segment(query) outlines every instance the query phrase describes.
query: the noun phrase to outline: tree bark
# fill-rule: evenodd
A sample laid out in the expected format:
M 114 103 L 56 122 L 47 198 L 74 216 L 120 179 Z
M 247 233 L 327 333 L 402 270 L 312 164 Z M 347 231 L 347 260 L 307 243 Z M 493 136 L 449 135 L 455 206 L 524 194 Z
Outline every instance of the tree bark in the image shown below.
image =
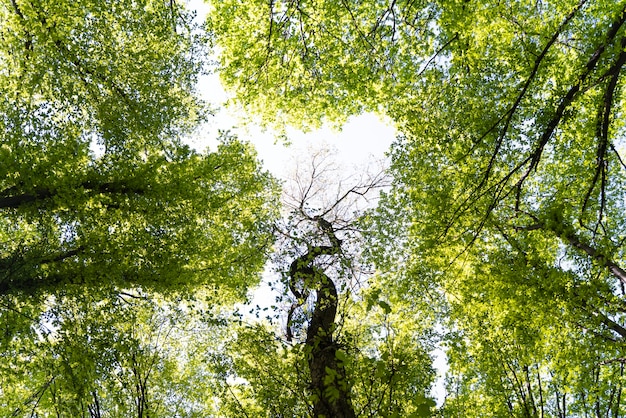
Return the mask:
M 304 282 L 304 287 L 310 286 L 316 290 L 316 298 L 313 313 L 307 331 L 307 335 L 305 343 L 311 380 L 310 386 L 313 397 L 313 416 L 329 418 L 352 418 L 356 416 L 350 398 L 350 389 L 343 364 L 337 359 L 338 345 L 332 336 L 336 327 L 335 318 L 337 310 L 337 289 L 331 278 L 312 264 L 317 257 L 325 255 L 335 255 L 341 252 L 341 242 L 335 235 L 331 225 L 322 218 L 314 218 L 322 231 L 327 235 L 331 242 L 330 246 L 318 246 L 310 248 L 307 253 L 293 261 L 290 268 L 290 290 L 298 299 L 302 298 L 304 292 L 298 291 L 294 283 L 298 281 Z

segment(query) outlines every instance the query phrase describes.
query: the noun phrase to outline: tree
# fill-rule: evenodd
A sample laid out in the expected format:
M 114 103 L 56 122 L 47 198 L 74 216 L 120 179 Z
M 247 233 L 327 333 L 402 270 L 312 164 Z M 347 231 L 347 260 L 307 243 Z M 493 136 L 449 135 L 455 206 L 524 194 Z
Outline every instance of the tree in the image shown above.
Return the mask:
M 387 302 L 388 293 L 375 285 L 377 281 L 360 258 L 362 233 L 358 220 L 369 199 L 375 199 L 376 191 L 386 183 L 383 174 L 355 176 L 336 182 L 340 172 L 332 162 L 329 152 L 312 153 L 311 161 L 299 161 L 296 172 L 285 186 L 284 204 L 287 212 L 276 228 L 278 236 L 275 267 L 280 276 L 272 286 L 283 293 L 278 298 L 280 310 L 263 323 L 243 324 L 237 328 L 225 366 L 228 371 L 225 385 L 224 414 L 230 416 L 429 416 L 434 402 L 426 395 L 434 377 L 429 354 L 433 341 L 427 325 L 413 323 L 416 318 L 401 301 L 394 307 Z M 276 318 L 282 329 L 275 328 Z
M 3 389 L 0 399 L 0 413 L 4 416 L 44 416 L 49 415 L 83 417 L 137 417 L 172 416 L 201 417 L 210 416 L 216 412 L 215 400 L 220 394 L 217 376 L 219 369 L 217 358 L 228 333 L 227 322 L 213 306 L 200 309 L 203 299 L 170 301 L 161 297 L 138 292 L 122 292 L 112 289 L 104 298 L 102 292 L 94 295 L 87 292 L 58 295 L 39 321 L 34 321 L 33 334 L 16 334 L 9 347 L 3 347 L 2 354 L 10 357 L 10 361 L 3 363 L 0 379 Z
M 2 128 L 2 182 L 0 190 L 0 209 L 3 213 L 0 294 L 56 289 L 62 285 L 111 283 L 122 286 L 145 286 L 159 288 L 189 284 L 218 284 L 226 272 L 236 293 L 243 294 L 251 272 L 258 271 L 263 262 L 263 247 L 270 237 L 266 224 L 272 209 L 266 202 L 275 185 L 267 174 L 260 172 L 252 149 L 225 133 L 217 152 L 201 154 L 180 143 L 180 137 L 198 124 L 202 110 L 192 91 L 200 65 L 195 53 L 201 46 L 191 26 L 189 14 L 174 3 L 150 2 L 144 7 L 131 2 L 105 6 L 98 2 L 57 2 L 53 4 L 10 1 L 3 8 L 3 54 L 10 58 L 3 61 L 0 82 L 5 93 L 0 109 Z
M 108 414 L 147 416 L 157 403 L 173 401 L 165 395 L 159 399 L 158 385 L 146 389 L 142 383 L 163 379 L 175 385 L 185 379 L 174 372 L 178 352 L 174 349 L 167 360 L 145 346 L 143 329 L 154 315 L 167 316 L 151 303 L 124 303 L 119 300 L 138 294 L 165 303 L 188 297 L 219 308 L 244 298 L 249 287 L 257 284 L 273 238 L 271 227 L 276 214 L 276 181 L 262 169 L 251 146 L 224 132 L 216 149 L 199 153 L 181 142 L 208 114 L 208 107 L 197 99 L 194 90 L 206 52 L 199 29 L 192 22 L 192 16 L 176 2 L 152 1 L 136 2 L 0 0 L 0 186 L 0 356 L 7 359 L 0 370 L 0 415 L 54 414 L 91 417 Z M 132 408 L 124 393 L 137 400 Z M 130 316 L 136 328 L 123 325 Z M 152 364 L 159 364 L 159 372 L 149 372 Z M 113 385 L 117 372 L 122 386 Z
M 550 2 L 324 1 L 271 2 L 262 4 L 227 2 L 213 11 L 213 35 L 224 51 L 221 57 L 224 78 L 244 105 L 270 119 L 273 113 L 292 123 L 311 124 L 324 120 L 338 120 L 363 110 L 378 110 L 392 117 L 403 132 L 391 149 L 394 189 L 386 195 L 377 219 L 370 220 L 381 233 L 372 243 L 371 252 L 380 267 L 402 265 L 401 272 L 386 283 L 400 290 L 419 288 L 448 317 L 449 355 L 457 389 L 449 394 L 443 413 L 466 415 L 471 411 L 518 416 L 584 414 L 621 415 L 624 315 L 623 237 L 624 233 L 623 80 L 625 2 L 583 1 Z M 261 11 L 245 24 L 236 23 L 254 7 Z

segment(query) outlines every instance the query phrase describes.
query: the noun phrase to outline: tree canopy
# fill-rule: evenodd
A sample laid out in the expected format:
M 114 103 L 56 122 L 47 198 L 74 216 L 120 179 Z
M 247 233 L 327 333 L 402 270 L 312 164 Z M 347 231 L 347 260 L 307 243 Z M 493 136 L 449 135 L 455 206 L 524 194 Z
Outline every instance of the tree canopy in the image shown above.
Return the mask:
M 197 98 L 195 87 L 208 51 L 190 13 L 176 2 L 27 1 L 9 0 L 0 2 L 0 224 L 0 357 L 0 416 L 174 416 L 177 397 L 193 382 L 185 377 L 180 346 L 162 336 L 184 325 L 182 313 L 172 312 L 180 303 L 198 301 L 214 310 L 244 299 L 248 288 L 258 283 L 273 239 L 271 229 L 276 213 L 277 182 L 261 168 L 252 146 L 224 132 L 216 149 L 199 152 L 181 142 L 209 115 L 209 107 Z M 182 411 L 193 409 L 193 398 L 179 405 Z
M 626 62 L 626 2 L 597 0 L 445 0 L 227 0 L 213 2 L 204 26 L 177 1 L 0 0 L 0 334 L 0 416 L 268 416 L 617 417 L 625 415 L 626 323 L 624 81 L 622 70 Z M 198 99 L 197 82 L 215 56 L 218 72 L 238 103 L 266 126 L 311 128 L 326 123 L 338 126 L 352 115 L 373 111 L 392 119 L 400 132 L 389 152 L 391 164 L 384 176 L 343 178 L 315 155 L 279 194 L 279 182 L 263 170 L 251 145 L 223 131 L 215 149 L 195 150 L 183 142 L 211 115 L 210 105 Z M 256 311 L 257 319 L 239 311 L 265 270 L 277 303 Z M 446 353 L 445 391 L 435 405 L 435 349 Z M 361 202 L 379 193 L 375 207 Z
M 619 416 L 624 415 L 623 396 L 624 332 L 624 206 L 623 79 L 626 3 L 610 1 L 378 1 L 358 2 L 348 1 L 242 2 L 233 0 L 216 5 L 211 16 L 212 35 L 223 49 L 220 62 L 224 81 L 237 93 L 237 100 L 272 123 L 312 124 L 339 120 L 366 110 L 382 112 L 396 121 L 401 133 L 390 151 L 394 186 L 368 221 L 374 230 L 370 252 L 380 269 L 398 271 L 385 282 L 391 290 L 420 293 L 442 315 L 450 372 L 444 415 L 580 416 L 588 414 Z
M 191 15 L 175 3 L 151 2 L 141 6 L 135 3 L 67 2 L 36 3 L 10 1 L 3 5 L 1 86 L 4 92 L 0 113 L 3 126 L 0 203 L 3 243 L 1 293 L 49 291 L 63 285 L 86 285 L 147 286 L 165 290 L 169 285 L 196 284 L 218 285 L 223 277 L 229 276 L 229 286 L 242 296 L 251 276 L 263 265 L 263 247 L 270 241 L 269 222 L 273 208 L 269 202 L 275 186 L 271 178 L 260 170 L 251 147 L 224 133 L 217 150 L 206 153 L 195 152 L 179 140 L 197 126 L 206 111 L 193 92 L 201 63 L 202 42 L 191 25 Z

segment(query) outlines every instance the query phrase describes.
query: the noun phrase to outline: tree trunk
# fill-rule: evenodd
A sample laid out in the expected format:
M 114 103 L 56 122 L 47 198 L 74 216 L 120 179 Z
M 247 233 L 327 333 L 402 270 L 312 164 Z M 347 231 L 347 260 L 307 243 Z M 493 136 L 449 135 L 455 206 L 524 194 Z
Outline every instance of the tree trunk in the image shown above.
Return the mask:
M 330 224 L 320 217 L 317 221 L 320 227 L 330 238 L 332 246 L 318 246 L 310 248 L 306 254 L 294 260 L 290 268 L 291 290 L 297 298 L 301 299 L 302 293 L 297 290 L 296 281 L 300 281 L 316 290 L 316 299 L 305 342 L 311 379 L 310 387 L 314 400 L 313 416 L 329 418 L 352 418 L 356 416 L 350 399 L 350 387 L 347 380 L 344 366 L 337 358 L 338 345 L 333 338 L 333 333 L 336 327 L 335 320 L 337 309 L 337 290 L 333 281 L 323 272 L 311 264 L 318 256 L 339 254 L 341 249 L 341 241 L 336 237 Z

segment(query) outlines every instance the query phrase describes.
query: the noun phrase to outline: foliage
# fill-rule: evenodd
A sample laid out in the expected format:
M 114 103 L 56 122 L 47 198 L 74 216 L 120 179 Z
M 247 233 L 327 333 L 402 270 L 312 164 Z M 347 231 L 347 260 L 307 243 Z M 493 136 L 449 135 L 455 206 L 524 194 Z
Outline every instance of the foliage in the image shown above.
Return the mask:
M 259 270 L 264 262 L 263 249 L 271 239 L 263 220 L 268 194 L 264 191 L 272 188 L 269 176 L 257 174 L 254 155 L 249 147 L 231 138 L 226 138 L 216 153 L 201 155 L 182 147 L 171 147 L 176 154 L 169 158 L 158 154 L 116 176 L 98 172 L 100 159 L 96 159 L 86 167 L 84 175 L 68 180 L 66 187 L 54 186 L 29 193 L 17 185 L 7 189 L 13 193 L 7 199 L 22 200 L 19 205 L 5 208 L 4 252 L 3 261 L 5 273 L 1 289 L 3 293 L 18 291 L 31 292 L 70 284 L 97 285 L 103 281 L 123 286 L 143 286 L 160 290 L 183 291 L 186 285 L 224 285 L 240 296 L 245 295 L 246 284 L 250 284 L 250 272 Z M 22 225 L 19 231 L 12 232 L 8 225 Z M 228 281 L 221 283 L 221 277 L 229 277 Z
M 430 29 L 425 23 L 434 10 L 431 6 L 411 1 L 394 2 L 390 5 L 385 1 L 265 1 L 228 0 L 214 3 L 208 22 L 208 31 L 220 48 L 220 75 L 224 83 L 237 94 L 236 100 L 248 110 L 264 117 L 260 123 L 276 125 L 286 122 L 305 127 L 318 126 L 321 118 L 330 122 L 342 122 L 348 115 L 381 108 L 388 96 L 389 78 L 399 71 L 406 75 L 413 73 L 416 64 L 406 52 L 411 51 L 420 56 L 429 49 L 420 40 Z M 397 18 L 407 24 L 395 25 L 392 21 Z M 401 16 L 395 17 L 398 10 Z
M 120 292 L 113 289 L 105 297 L 101 294 L 59 292 L 49 299 L 48 306 L 31 328 L 35 332 L 15 335 L 11 344 L 19 354 L 3 350 L 3 354 L 14 356 L 0 375 L 3 391 L 0 401 L 0 410 L 3 416 L 43 416 L 50 415 L 85 417 L 170 416 L 203 417 L 211 414 L 215 407 L 213 401 L 219 394 L 212 383 L 219 370 L 212 359 L 221 348 L 219 344 L 226 329 L 226 321 L 215 315 L 216 311 L 197 308 L 203 301 L 196 301 L 196 309 L 188 302 L 175 301 L 167 302 L 161 298 L 148 296 L 140 293 Z
M 624 267 L 625 195 L 623 67 L 626 63 L 626 3 L 605 0 L 509 1 L 374 0 L 222 1 L 213 3 L 206 38 L 177 2 L 0 0 L 0 330 L 0 414 L 19 416 L 294 416 L 321 415 L 320 402 L 344 401 L 353 416 L 428 416 L 436 413 L 428 391 L 434 378 L 430 355 L 442 335 L 449 366 L 445 403 L 436 411 L 441 416 L 623 416 L 626 275 Z M 270 125 L 290 123 L 306 128 L 326 122 L 339 124 L 351 115 L 374 110 L 391 117 L 402 132 L 390 150 L 392 183 L 375 210 L 364 211 L 358 199 L 374 190 L 381 178 L 363 178 L 347 190 L 323 182 L 334 178 L 313 161 L 312 172 L 297 177 L 285 219 L 275 224 L 277 183 L 260 169 L 252 147 L 223 132 L 218 149 L 200 153 L 180 143 L 209 113 L 193 91 L 207 55 L 206 40 L 218 46 L 221 76 L 240 104 Z M 277 233 L 276 265 L 281 272 L 287 336 L 269 324 L 244 325 L 211 316 L 244 296 L 257 281 Z
M 180 142 L 208 115 L 208 108 L 196 98 L 194 88 L 207 51 L 190 14 L 175 2 L 0 0 L 0 207 L 0 357 L 0 416 L 205 416 L 212 398 L 195 390 L 206 387 L 198 361 L 191 350 L 168 336 L 181 335 L 187 319 L 175 302 L 196 299 L 215 309 L 243 299 L 249 287 L 257 284 L 273 238 L 271 228 L 275 214 L 276 180 L 261 170 L 252 147 L 227 133 L 221 134 L 218 148 L 204 152 L 194 151 Z
M 7 41 L 2 43 L 3 53 L 12 59 L 3 60 L 0 82 L 5 92 L 0 108 L 2 135 L 0 209 L 3 213 L 1 235 L 3 276 L 0 285 L 0 293 L 32 292 L 65 284 L 96 284 L 104 282 L 127 286 L 140 285 L 164 289 L 186 283 L 216 285 L 226 273 L 235 292 L 242 296 L 251 274 L 263 264 L 263 248 L 270 239 L 266 221 L 273 210 L 268 203 L 274 184 L 267 174 L 260 173 L 252 148 L 225 134 L 217 151 L 201 154 L 179 143 L 179 137 L 197 124 L 200 108 L 192 92 L 199 67 L 195 52 L 201 44 L 185 21 L 191 17 L 174 3 L 150 2 L 141 7 L 134 2 L 109 4 L 84 2 L 20 3 L 11 1 L 3 6 L 3 28 Z
M 430 416 L 435 405 L 428 392 L 434 378 L 429 351 L 431 342 L 427 333 L 419 335 L 420 324 L 415 319 L 411 311 L 398 309 L 387 313 L 381 308 L 371 307 L 367 311 L 365 301 L 359 301 L 342 308 L 341 326 L 337 333 L 338 344 L 341 348 L 337 353 L 337 359 L 344 364 L 351 388 L 351 400 L 357 416 L 399 417 L 404 416 Z M 287 342 L 282 330 L 268 324 L 245 324 L 239 327 L 232 325 L 232 341 L 227 344 L 230 348 L 222 362 L 225 373 L 218 381 L 222 391 L 219 410 L 222 415 L 231 417 L 256 416 L 315 416 L 313 412 L 314 399 L 311 395 L 307 358 L 307 349 L 302 342 Z
M 310 1 L 280 2 L 250 6 L 231 1 L 213 11 L 213 35 L 224 51 L 221 60 L 225 80 L 245 106 L 276 123 L 291 122 L 307 125 L 326 120 L 335 121 L 365 110 L 378 110 L 394 118 L 403 133 L 391 149 L 394 184 L 378 211 L 367 220 L 376 233 L 368 250 L 380 269 L 399 273 L 387 283 L 404 296 L 413 287 L 445 317 L 450 365 L 450 390 L 441 413 L 454 416 L 488 415 L 539 416 L 623 415 L 624 311 L 624 202 L 623 85 L 622 68 L 626 62 L 626 3 L 597 0 L 539 1 L 471 2 L 430 1 L 352 2 Z M 236 25 L 243 16 L 251 15 L 253 6 L 261 10 L 247 24 Z

